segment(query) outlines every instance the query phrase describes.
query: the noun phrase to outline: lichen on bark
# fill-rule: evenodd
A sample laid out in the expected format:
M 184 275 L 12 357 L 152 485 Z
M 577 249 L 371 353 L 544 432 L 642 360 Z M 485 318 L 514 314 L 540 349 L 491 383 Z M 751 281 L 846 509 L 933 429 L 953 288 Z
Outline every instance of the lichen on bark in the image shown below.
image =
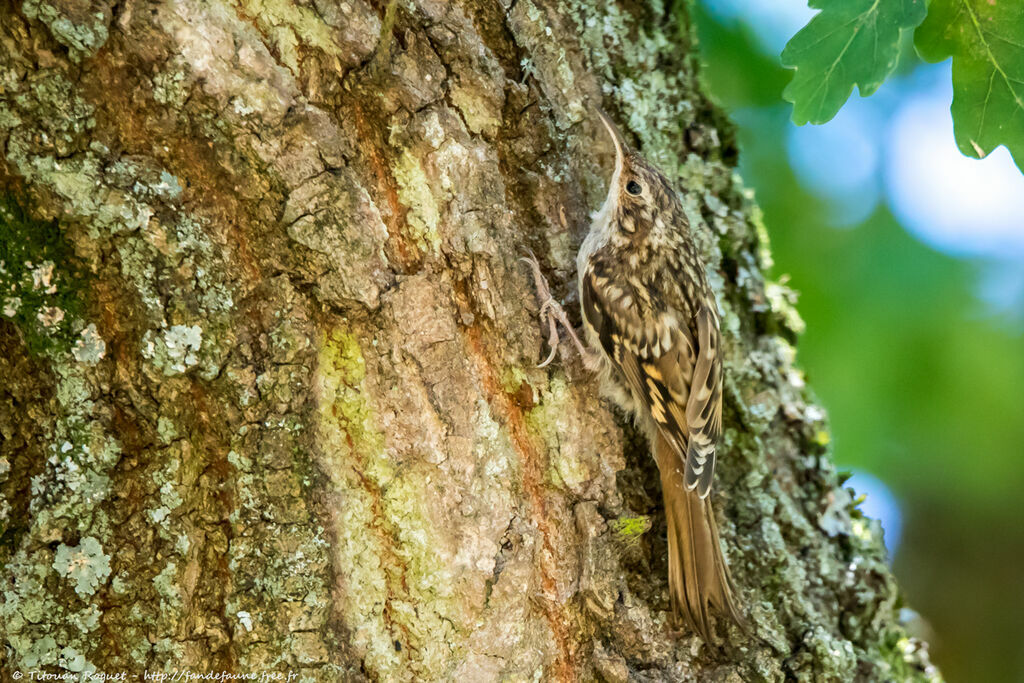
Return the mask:
M 684 6 L 591 3 L 586 0 L 401 0 L 388 24 L 385 3 L 179 0 L 146 4 L 33 0 L 0 9 L 0 377 L 0 639 L 0 671 L 293 671 L 304 680 L 790 680 L 925 680 L 937 678 L 924 649 L 898 623 L 899 596 L 875 524 L 861 516 L 828 460 L 827 428 L 793 361 L 800 322 L 788 291 L 767 279 L 768 244 L 755 204 L 735 174 L 736 151 L 729 124 L 700 91 Z M 534 367 L 544 351 L 530 279 L 517 259 L 532 249 L 560 296 L 572 291 L 574 251 L 605 189 L 609 153 L 588 107 L 601 103 L 682 191 L 718 297 L 727 345 L 726 426 L 715 498 L 726 549 L 753 632 L 723 631 L 724 648 L 712 648 L 668 625 L 664 535 L 656 472 L 642 441 L 599 399 L 593 378 L 567 353 L 548 370 Z

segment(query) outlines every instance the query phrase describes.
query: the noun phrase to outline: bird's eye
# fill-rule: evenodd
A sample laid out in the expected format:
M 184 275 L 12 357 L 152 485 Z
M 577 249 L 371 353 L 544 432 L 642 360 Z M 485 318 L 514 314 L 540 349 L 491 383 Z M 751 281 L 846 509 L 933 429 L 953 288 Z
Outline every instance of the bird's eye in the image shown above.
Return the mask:
M 626 188 L 626 192 L 633 196 L 637 196 L 641 194 L 643 190 L 642 186 L 635 180 L 632 180 L 627 183 Z

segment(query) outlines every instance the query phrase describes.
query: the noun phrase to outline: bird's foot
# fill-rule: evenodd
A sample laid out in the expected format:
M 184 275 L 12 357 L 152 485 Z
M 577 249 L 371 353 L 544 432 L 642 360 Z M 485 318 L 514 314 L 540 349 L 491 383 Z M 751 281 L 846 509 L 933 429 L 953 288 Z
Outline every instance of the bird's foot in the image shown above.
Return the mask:
M 598 364 L 598 357 L 583 344 L 573 327 L 563 307 L 552 295 L 548 284 L 541 271 L 539 263 L 532 253 L 519 259 L 530 267 L 537 291 L 538 299 L 540 303 L 540 317 L 543 325 L 547 325 L 548 333 L 548 343 L 550 350 L 549 356 L 536 367 L 544 368 L 555 358 L 559 342 L 558 323 L 564 327 L 578 351 L 586 367 L 593 369 Z

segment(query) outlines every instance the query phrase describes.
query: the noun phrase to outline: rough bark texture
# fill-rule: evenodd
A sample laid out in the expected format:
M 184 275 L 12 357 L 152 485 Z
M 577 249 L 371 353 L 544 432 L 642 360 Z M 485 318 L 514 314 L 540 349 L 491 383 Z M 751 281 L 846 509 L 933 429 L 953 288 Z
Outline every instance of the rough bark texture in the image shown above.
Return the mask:
M 936 678 L 923 649 L 898 625 L 898 594 L 874 523 L 859 516 L 828 460 L 826 428 L 792 361 L 799 320 L 784 289 L 764 279 L 768 248 L 755 206 L 732 172 L 736 155 L 729 127 L 698 87 L 684 7 L 585 0 L 401 0 L 393 14 L 369 0 L 91 0 L 25 0 L 0 9 L 0 527 L 0 678 L 33 670 L 294 672 L 309 680 L 903 680 Z M 684 188 L 722 311 L 727 354 L 725 432 L 715 490 L 722 537 L 754 635 L 723 631 L 720 650 L 668 627 L 664 531 L 656 471 L 643 443 L 599 399 L 594 381 L 568 353 L 548 371 L 533 367 L 545 353 L 530 279 L 517 259 L 527 247 L 539 255 L 557 294 L 572 291 L 574 250 L 605 190 L 610 155 L 587 104 L 604 103 L 639 147 Z

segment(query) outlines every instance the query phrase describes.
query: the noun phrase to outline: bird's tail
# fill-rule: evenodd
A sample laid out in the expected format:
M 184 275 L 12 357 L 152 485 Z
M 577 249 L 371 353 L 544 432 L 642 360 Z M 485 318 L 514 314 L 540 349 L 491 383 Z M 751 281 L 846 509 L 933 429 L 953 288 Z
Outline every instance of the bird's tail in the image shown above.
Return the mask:
M 684 483 L 682 458 L 660 434 L 656 439 L 655 453 L 663 487 L 664 506 L 668 528 L 668 574 L 671 605 L 674 618 L 681 618 L 709 644 L 713 643 L 709 618 L 710 608 L 745 629 L 745 623 L 736 606 L 732 581 L 720 547 L 716 522 L 709 498 L 701 498 L 695 490 L 687 490 Z

